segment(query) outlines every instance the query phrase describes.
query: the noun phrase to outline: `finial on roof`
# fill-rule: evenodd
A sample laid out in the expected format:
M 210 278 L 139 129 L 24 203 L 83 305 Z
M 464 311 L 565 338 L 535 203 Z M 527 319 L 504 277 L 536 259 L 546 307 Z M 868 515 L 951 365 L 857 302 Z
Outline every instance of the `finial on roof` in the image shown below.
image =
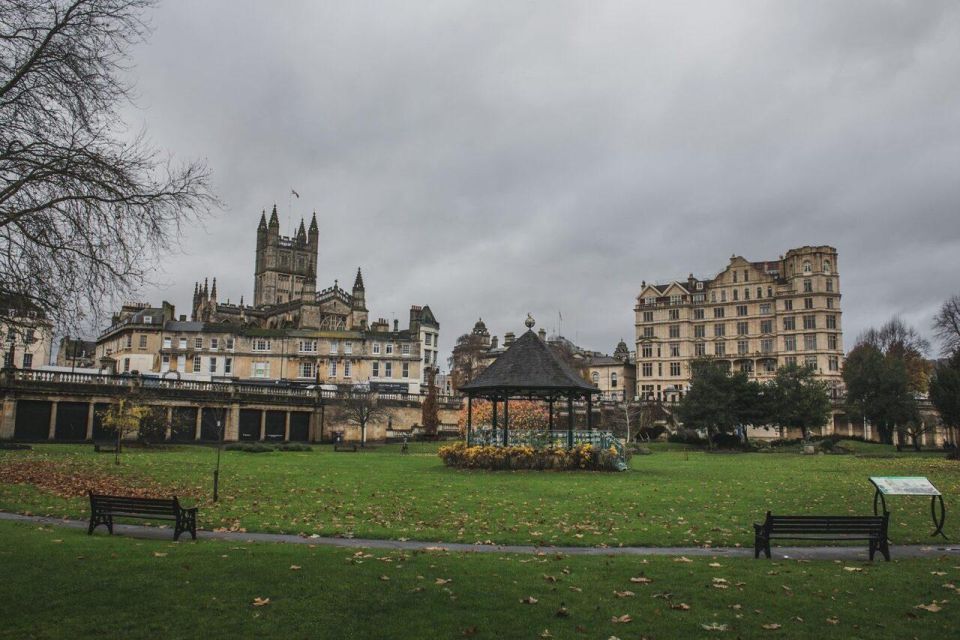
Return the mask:
M 353 286 L 354 290 L 360 290 L 364 289 L 364 285 L 361 270 L 358 266 L 358 269 L 354 284 Z
M 535 325 L 535 321 L 531 314 L 529 312 L 525 321 L 525 326 L 529 329 L 533 330 L 532 329 Z

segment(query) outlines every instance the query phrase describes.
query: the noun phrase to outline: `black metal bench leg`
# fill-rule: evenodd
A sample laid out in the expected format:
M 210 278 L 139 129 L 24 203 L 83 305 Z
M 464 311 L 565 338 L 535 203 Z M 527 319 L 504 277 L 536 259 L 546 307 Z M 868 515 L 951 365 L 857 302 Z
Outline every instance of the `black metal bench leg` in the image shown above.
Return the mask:
M 874 559 L 875 553 L 877 549 L 877 541 L 872 539 L 869 542 L 869 560 L 872 562 Z
M 888 541 L 885 537 L 880 544 L 880 550 L 884 557 L 885 561 L 889 562 L 891 558 L 890 559 L 890 554 Z

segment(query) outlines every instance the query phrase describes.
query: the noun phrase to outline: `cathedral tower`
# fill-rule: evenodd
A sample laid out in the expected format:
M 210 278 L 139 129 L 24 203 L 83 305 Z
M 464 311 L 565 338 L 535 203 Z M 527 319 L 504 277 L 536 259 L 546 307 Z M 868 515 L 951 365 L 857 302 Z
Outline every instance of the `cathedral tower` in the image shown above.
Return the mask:
M 281 236 L 276 204 L 274 206 L 268 223 L 263 213 L 258 227 L 255 269 L 254 306 L 269 305 L 282 305 L 294 300 L 313 300 L 316 290 L 316 270 L 318 247 L 318 231 L 315 214 L 308 233 L 302 220 L 294 237 Z

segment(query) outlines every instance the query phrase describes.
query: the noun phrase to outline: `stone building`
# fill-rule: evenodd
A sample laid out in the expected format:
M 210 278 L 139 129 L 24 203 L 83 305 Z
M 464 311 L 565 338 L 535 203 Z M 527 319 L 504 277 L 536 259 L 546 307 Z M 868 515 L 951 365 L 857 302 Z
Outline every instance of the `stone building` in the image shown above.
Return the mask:
M 753 262 L 734 254 L 725 269 L 713 278 L 703 279 L 690 274 L 686 280 L 655 284 L 643 282 L 635 306 L 637 395 L 644 399 L 678 400 L 689 387 L 691 378 L 690 361 L 701 357 L 712 357 L 734 370 L 746 372 L 752 379 L 767 380 L 774 376 L 778 367 L 792 363 L 813 366 L 818 376 L 832 387 L 835 398 L 841 393 L 843 351 L 839 277 L 837 251 L 831 246 L 806 246 L 789 250 L 780 260 Z
M 612 401 L 629 401 L 633 399 L 636 387 L 636 368 L 626 344 L 622 339 L 618 344 L 612 356 L 601 354 L 584 356 L 582 367 L 586 371 L 588 379 L 596 385 L 601 390 L 600 399 Z
M 253 305 L 218 300 L 216 278 L 195 283 L 190 317 L 175 317 L 173 307 L 165 302 L 157 309 L 144 304 L 124 306 L 98 340 L 97 356 L 118 372 L 136 371 L 210 379 L 294 380 L 308 383 L 346 385 L 367 384 L 398 393 L 418 393 L 426 380 L 426 369 L 437 365 L 439 346 L 439 324 L 429 306 L 412 305 L 405 329 L 382 318 L 369 322 L 364 279 L 359 267 L 350 292 L 340 287 L 338 282 L 317 292 L 318 227 L 315 214 L 307 231 L 302 220 L 295 237 L 280 236 L 275 206 L 268 222 L 263 214 L 257 230 Z
M 46 319 L 42 311 L 28 301 L 8 296 L 0 299 L 0 303 L 6 310 L 4 317 L 9 318 L 10 322 L 0 322 L 0 348 L 2 348 L 2 368 L 32 369 L 50 364 L 53 336 L 51 323 Z
M 79 338 L 62 337 L 59 345 L 55 361 L 55 365 L 62 368 L 67 368 L 84 369 L 96 367 L 95 359 L 96 353 L 96 342 L 84 340 Z

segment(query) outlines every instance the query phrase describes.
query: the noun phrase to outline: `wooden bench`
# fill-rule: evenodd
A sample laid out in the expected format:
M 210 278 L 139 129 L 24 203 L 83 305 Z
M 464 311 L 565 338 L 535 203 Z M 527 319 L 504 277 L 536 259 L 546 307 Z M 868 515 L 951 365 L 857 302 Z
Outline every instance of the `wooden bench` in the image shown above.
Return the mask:
M 768 510 L 765 521 L 761 524 L 755 523 L 755 558 L 759 558 L 762 549 L 767 558 L 771 558 L 770 545 L 771 539 L 840 540 L 869 540 L 869 559 L 873 560 L 878 548 L 888 562 L 890 558 L 887 533 L 888 529 L 889 511 L 880 516 L 774 516 Z
M 142 518 L 164 520 L 171 520 L 175 522 L 174 537 L 175 542 L 183 532 L 189 532 L 194 540 L 196 539 L 196 520 L 197 508 L 188 509 L 181 507 L 177 498 L 163 499 L 104 495 L 96 494 L 89 492 L 91 511 L 88 534 L 92 534 L 95 528 L 101 524 L 106 525 L 111 535 L 113 534 L 113 517 Z

